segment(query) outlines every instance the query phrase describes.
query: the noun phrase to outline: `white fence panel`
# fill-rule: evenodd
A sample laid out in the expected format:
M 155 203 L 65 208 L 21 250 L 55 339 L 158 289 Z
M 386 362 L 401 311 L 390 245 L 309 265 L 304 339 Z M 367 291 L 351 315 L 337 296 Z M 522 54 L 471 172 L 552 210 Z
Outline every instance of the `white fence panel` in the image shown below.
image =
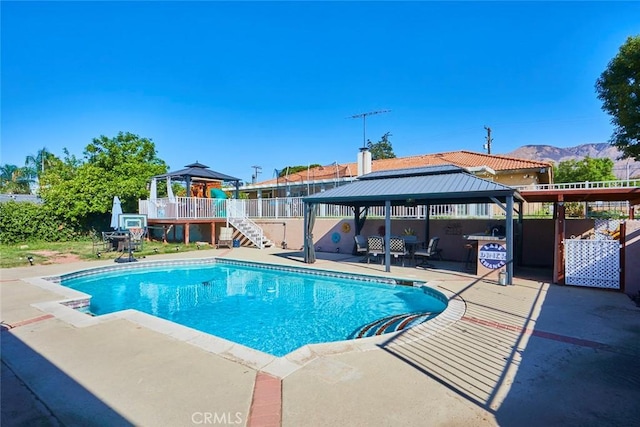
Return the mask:
M 598 240 L 568 239 L 564 241 L 565 245 L 565 284 L 570 285 L 615 289 L 620 289 L 620 243 L 616 240 Z

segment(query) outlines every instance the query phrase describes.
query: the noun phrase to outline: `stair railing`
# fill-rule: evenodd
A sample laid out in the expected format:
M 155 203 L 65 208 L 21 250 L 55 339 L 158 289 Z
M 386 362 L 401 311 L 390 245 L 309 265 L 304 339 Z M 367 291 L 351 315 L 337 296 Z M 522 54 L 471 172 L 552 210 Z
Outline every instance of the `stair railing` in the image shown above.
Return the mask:
M 229 199 L 227 202 L 227 225 L 231 224 L 254 244 L 260 249 L 264 249 L 264 230 L 249 218 L 239 209 L 235 199 Z

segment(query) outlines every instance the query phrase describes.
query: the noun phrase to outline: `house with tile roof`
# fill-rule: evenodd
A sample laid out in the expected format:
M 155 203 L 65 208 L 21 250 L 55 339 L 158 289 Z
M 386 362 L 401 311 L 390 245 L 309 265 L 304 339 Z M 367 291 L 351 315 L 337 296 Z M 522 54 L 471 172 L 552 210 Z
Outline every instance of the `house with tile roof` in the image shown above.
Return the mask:
M 377 160 L 371 160 L 371 153 L 365 148 L 361 148 L 356 162 L 342 164 L 336 163 L 325 166 L 321 166 L 256 183 L 243 185 L 239 190 L 250 198 L 299 197 L 325 191 L 351 182 L 361 175 L 371 172 L 450 164 L 464 168 L 479 177 L 511 186 L 521 186 L 552 183 L 552 167 L 550 163 L 497 155 L 492 155 L 464 150 Z

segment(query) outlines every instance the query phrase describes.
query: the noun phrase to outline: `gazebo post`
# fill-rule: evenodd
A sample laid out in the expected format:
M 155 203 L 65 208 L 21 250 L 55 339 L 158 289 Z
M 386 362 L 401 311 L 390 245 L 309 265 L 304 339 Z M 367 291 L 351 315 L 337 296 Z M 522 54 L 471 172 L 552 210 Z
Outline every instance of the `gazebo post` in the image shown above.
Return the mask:
M 428 244 L 430 240 L 430 204 L 426 202 L 425 207 L 425 240 L 426 244 Z
M 390 263 L 391 257 L 389 243 L 390 245 L 391 227 L 391 201 L 386 199 L 385 204 L 385 234 L 384 238 L 385 242 L 384 244 L 385 250 L 385 272 L 390 272 Z
M 522 266 L 523 262 L 523 202 L 518 200 L 518 212 L 517 227 L 515 233 L 518 236 L 515 243 L 516 247 L 516 255 L 518 263 L 517 264 L 518 266 Z
M 511 194 L 506 197 L 506 225 L 505 229 L 506 233 L 506 254 L 507 262 L 506 266 L 507 278 L 507 285 L 511 285 L 513 277 L 514 252 L 513 248 L 514 244 L 513 221 L 513 212 L 514 204 L 513 195 Z
M 308 241 L 307 237 L 308 221 L 309 221 L 307 207 L 307 203 L 303 203 L 303 244 L 304 262 L 306 263 L 310 263 L 308 255 Z

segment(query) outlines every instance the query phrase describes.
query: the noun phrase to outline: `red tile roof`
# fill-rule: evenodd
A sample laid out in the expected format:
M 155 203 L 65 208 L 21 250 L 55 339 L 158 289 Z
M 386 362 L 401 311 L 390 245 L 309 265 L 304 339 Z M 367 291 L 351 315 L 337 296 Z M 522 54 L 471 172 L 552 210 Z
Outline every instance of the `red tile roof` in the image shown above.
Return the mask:
M 552 168 L 551 164 L 544 162 L 497 155 L 492 155 L 462 150 L 458 151 L 413 156 L 397 158 L 376 160 L 372 161 L 372 171 L 390 170 L 434 165 L 451 164 L 466 168 L 482 166 L 486 166 L 497 172 L 505 171 L 529 169 Z M 275 178 L 255 184 L 261 186 L 273 184 L 299 183 L 309 180 L 330 180 L 336 178 L 353 177 L 357 176 L 357 162 L 343 164 L 339 164 L 336 171 L 336 165 L 322 166 L 291 174 L 285 177 Z

